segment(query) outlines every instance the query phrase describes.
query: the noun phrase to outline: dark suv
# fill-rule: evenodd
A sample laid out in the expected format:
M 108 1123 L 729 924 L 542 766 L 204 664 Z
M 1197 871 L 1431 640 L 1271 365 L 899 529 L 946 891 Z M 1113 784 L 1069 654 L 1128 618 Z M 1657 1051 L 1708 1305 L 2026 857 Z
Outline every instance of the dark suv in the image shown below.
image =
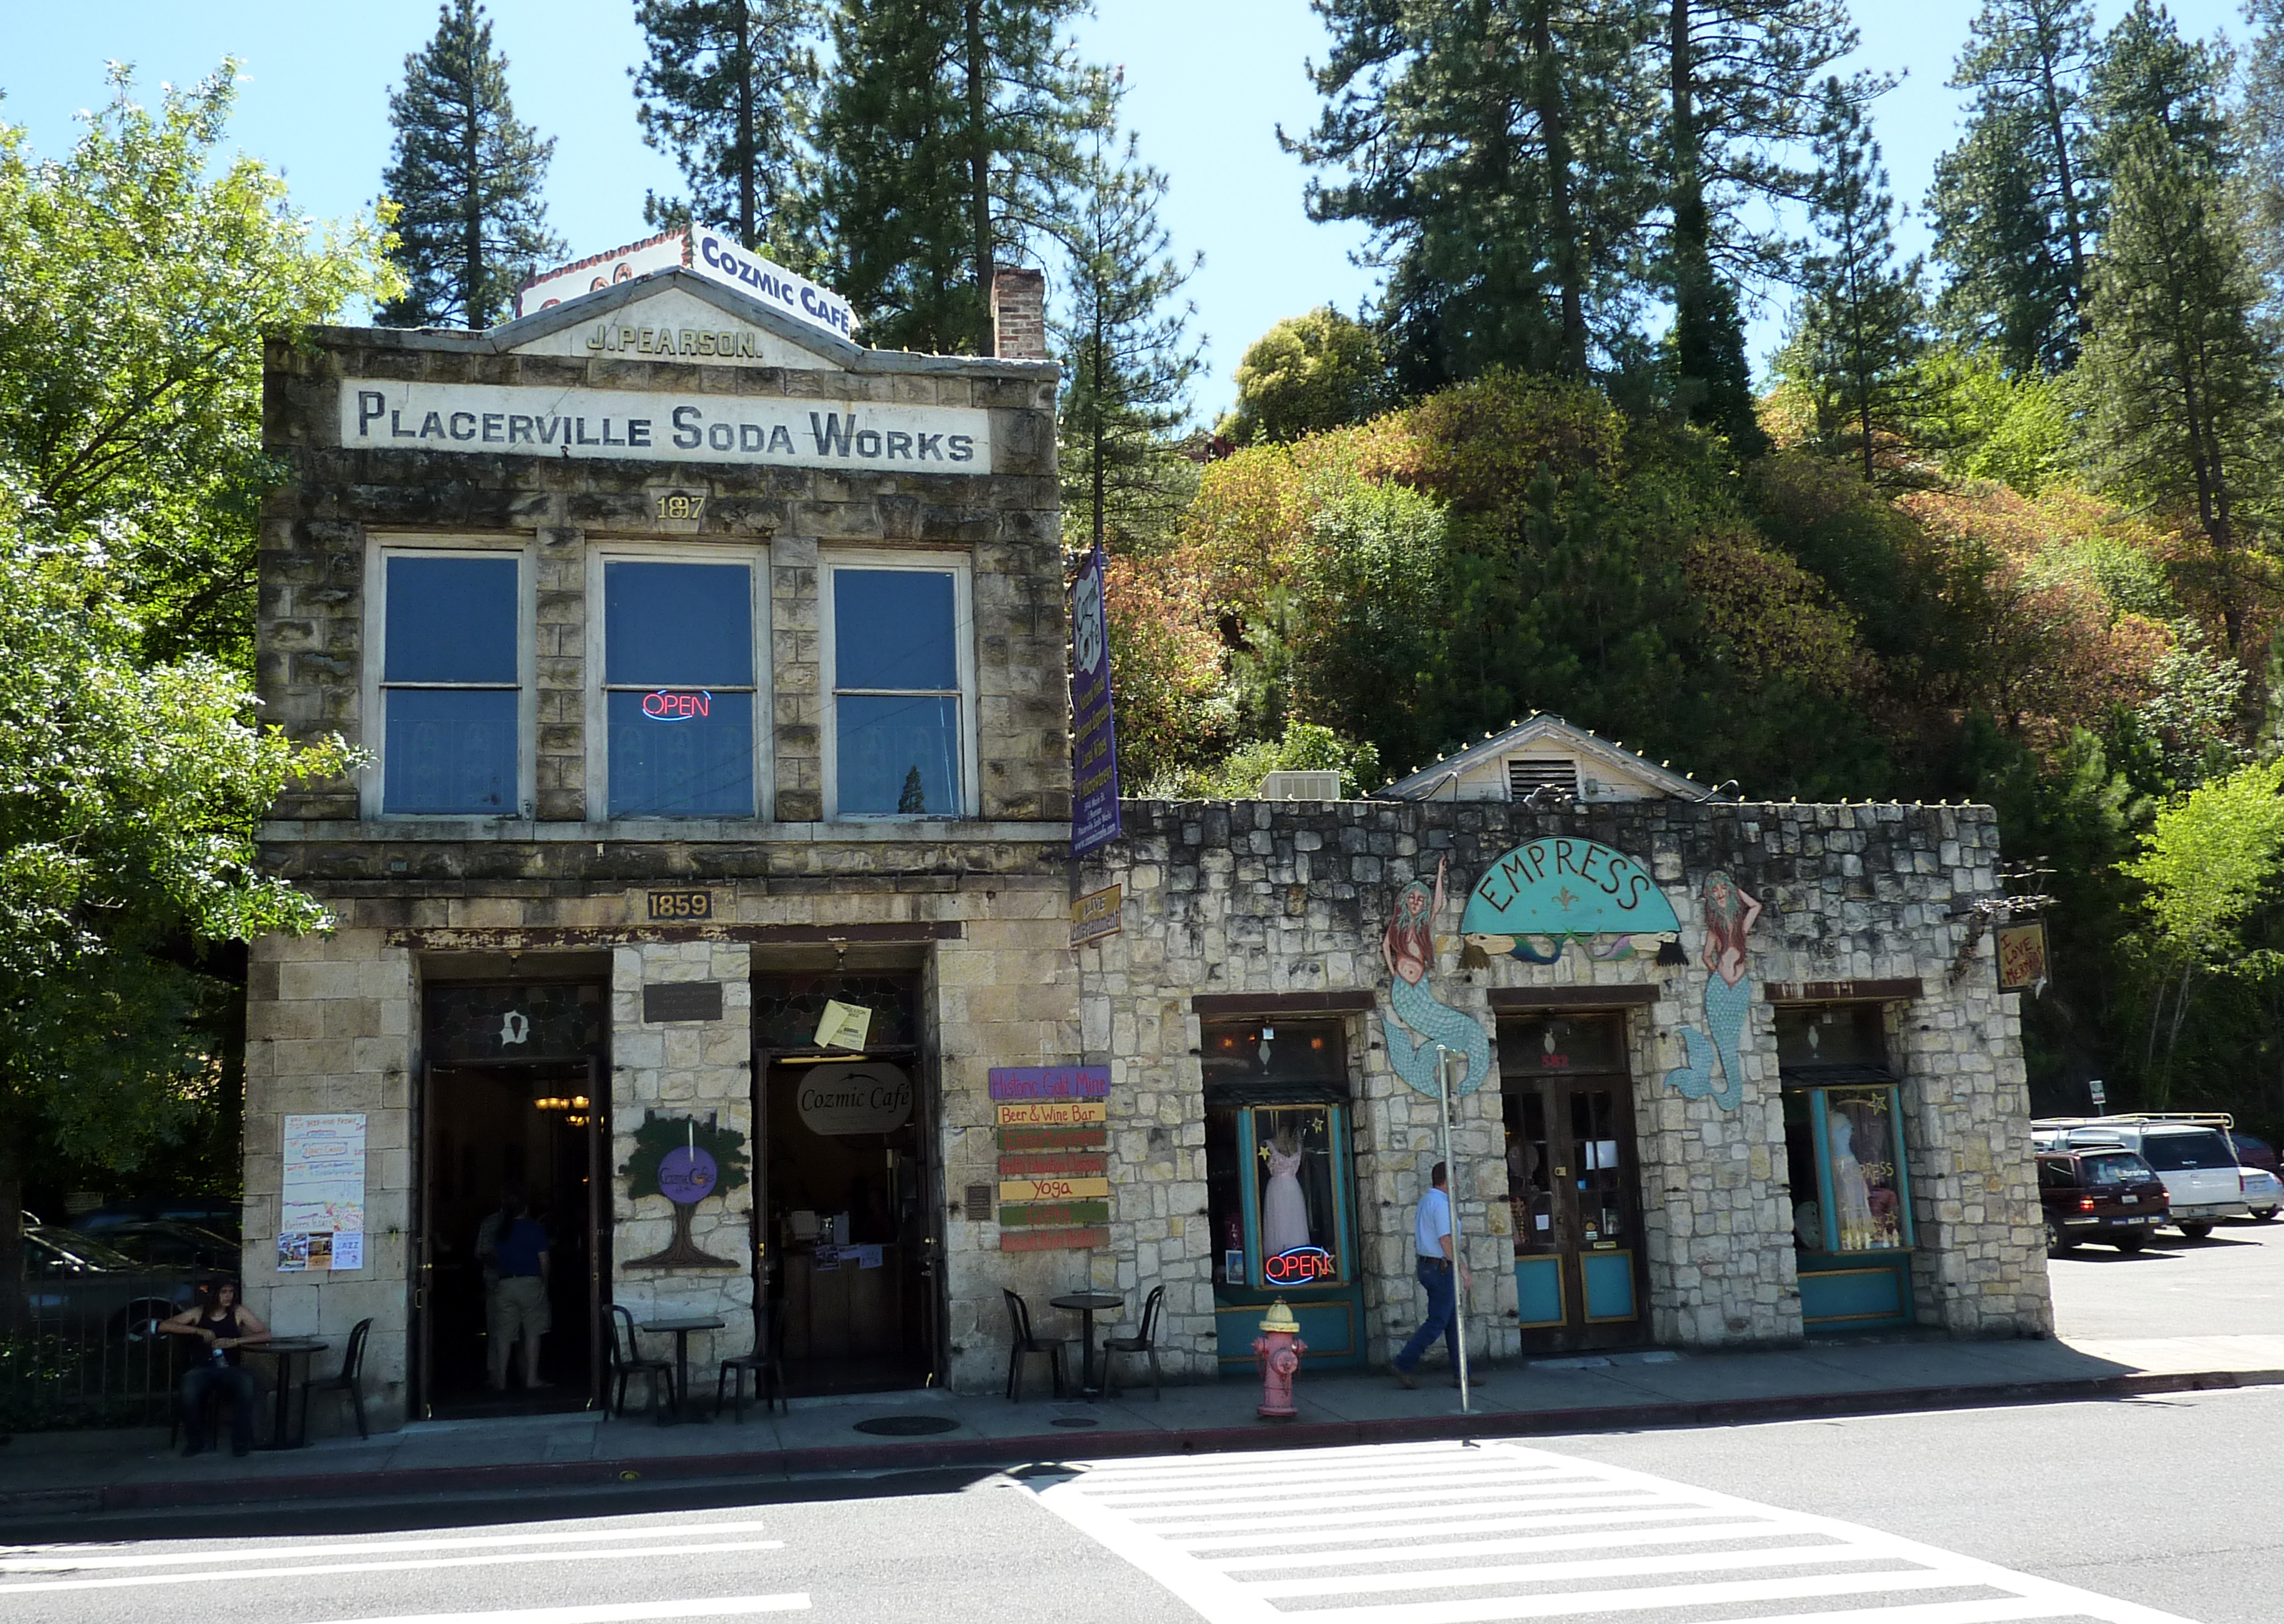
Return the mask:
M 2049 1256 L 2059 1256 L 2088 1240 L 2115 1245 L 2122 1253 L 2139 1251 L 2155 1228 L 2169 1220 L 2169 1201 L 2165 1185 L 2140 1154 L 2120 1147 L 2083 1146 L 2037 1154 L 2038 1171 Z

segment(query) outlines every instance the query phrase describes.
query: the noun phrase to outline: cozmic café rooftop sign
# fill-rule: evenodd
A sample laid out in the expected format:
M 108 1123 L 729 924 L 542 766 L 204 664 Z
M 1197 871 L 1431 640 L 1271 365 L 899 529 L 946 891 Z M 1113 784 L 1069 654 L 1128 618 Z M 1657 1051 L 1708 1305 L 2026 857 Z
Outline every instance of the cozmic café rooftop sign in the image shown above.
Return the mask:
M 680 266 L 772 305 L 795 319 L 845 340 L 852 339 L 857 323 L 850 304 L 837 293 L 743 248 L 731 232 L 703 225 L 672 230 L 659 236 L 541 274 L 519 292 L 516 312 L 519 317 L 663 269 Z

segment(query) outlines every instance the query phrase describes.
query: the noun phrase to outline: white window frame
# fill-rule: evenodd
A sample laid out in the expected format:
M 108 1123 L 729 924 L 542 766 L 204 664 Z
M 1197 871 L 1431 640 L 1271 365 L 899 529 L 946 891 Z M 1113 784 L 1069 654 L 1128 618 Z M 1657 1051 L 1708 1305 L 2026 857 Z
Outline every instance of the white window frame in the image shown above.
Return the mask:
M 980 815 L 977 702 L 971 558 L 960 553 L 873 549 L 821 550 L 818 561 L 822 790 L 825 817 L 828 820 L 943 822 L 944 813 L 841 813 L 838 805 L 838 744 L 835 572 L 841 568 L 950 574 L 954 582 L 954 609 L 962 784 L 958 817 L 974 818 Z M 856 691 L 851 692 L 937 691 Z
M 770 741 L 774 729 L 768 548 L 637 539 L 591 543 L 587 554 L 587 606 L 584 693 L 586 792 L 590 822 L 686 824 L 708 822 L 753 822 L 767 820 L 774 805 Z M 684 816 L 645 813 L 620 816 L 610 811 L 608 692 L 606 683 L 606 632 L 604 566 L 612 561 L 745 566 L 749 576 L 749 621 L 754 631 L 753 732 L 755 809 L 740 816 L 714 814 Z
M 361 729 L 369 760 L 360 771 L 360 815 L 366 820 L 429 822 L 458 819 L 487 824 L 532 819 L 536 809 L 536 537 L 398 535 L 369 535 L 364 548 Z M 505 557 L 517 560 L 517 746 L 515 810 L 503 813 L 391 813 L 384 810 L 387 734 L 384 682 L 387 629 L 387 561 L 394 557 L 465 558 L 472 556 Z

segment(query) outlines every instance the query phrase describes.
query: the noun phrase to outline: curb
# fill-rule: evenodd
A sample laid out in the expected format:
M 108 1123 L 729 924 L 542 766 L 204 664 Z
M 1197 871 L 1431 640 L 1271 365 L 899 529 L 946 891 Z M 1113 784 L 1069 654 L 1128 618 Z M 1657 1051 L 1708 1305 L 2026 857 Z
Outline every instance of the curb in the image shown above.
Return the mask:
M 836 1473 L 1001 1467 L 1041 1459 L 1227 1452 L 1283 1448 L 1325 1448 L 1452 1439 L 1543 1436 L 2044 1403 L 2284 1385 L 2284 1370 L 2196 1371 L 1595 1407 L 1461 1417 L 1457 1415 L 1093 1433 L 1071 1432 L 909 1443 L 845 1445 L 695 1456 L 295 1475 L 217 1483 L 212 1479 L 113 1485 L 90 1488 L 0 1490 L 0 1519 L 197 1506 L 202 1510 L 315 1499 L 408 1500 L 426 1496 L 539 1489 L 565 1490 Z

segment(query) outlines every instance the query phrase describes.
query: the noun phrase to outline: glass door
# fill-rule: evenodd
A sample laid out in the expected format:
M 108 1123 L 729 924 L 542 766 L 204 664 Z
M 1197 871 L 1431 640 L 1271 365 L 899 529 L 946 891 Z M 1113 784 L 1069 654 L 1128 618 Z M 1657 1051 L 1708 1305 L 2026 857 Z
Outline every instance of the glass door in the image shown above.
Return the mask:
M 1502 1026 L 1499 1047 L 1510 1193 L 1508 1214 L 1518 1292 L 1518 1320 L 1526 1350 L 1540 1351 L 1631 1345 L 1647 1335 L 1641 1307 L 1644 1261 L 1630 1080 L 1625 1070 L 1622 1015 L 1565 1015 Z

